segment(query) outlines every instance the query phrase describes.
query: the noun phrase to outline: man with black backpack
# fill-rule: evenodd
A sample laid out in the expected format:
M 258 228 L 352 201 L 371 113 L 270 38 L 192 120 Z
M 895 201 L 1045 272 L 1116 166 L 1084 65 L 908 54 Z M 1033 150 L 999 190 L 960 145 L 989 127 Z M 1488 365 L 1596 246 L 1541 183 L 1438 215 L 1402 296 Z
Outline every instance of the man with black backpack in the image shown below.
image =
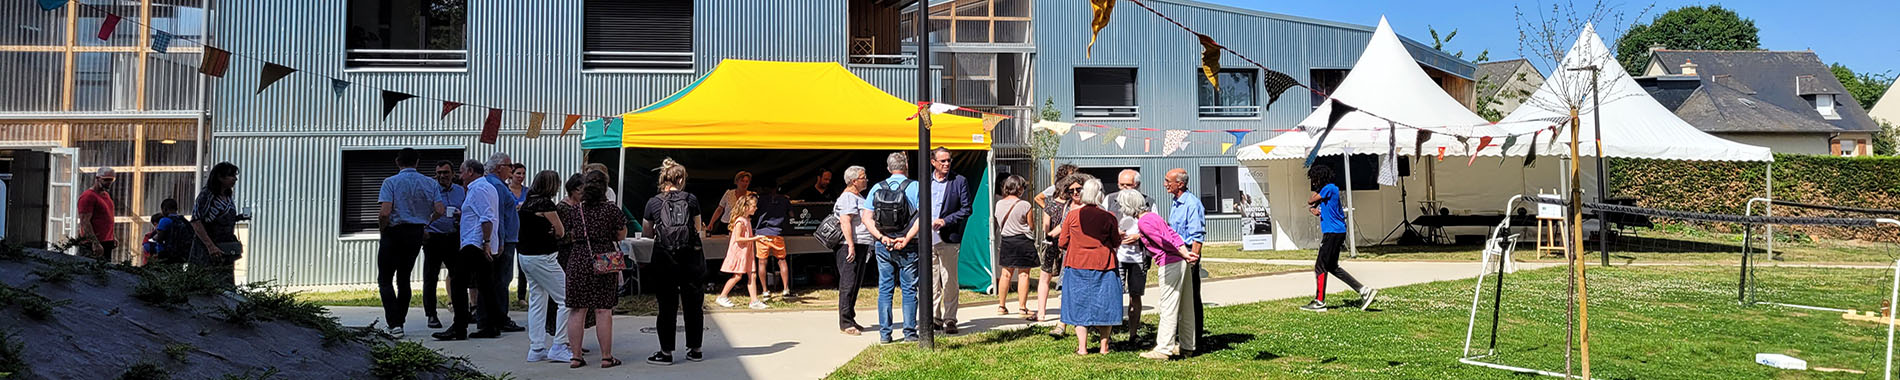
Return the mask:
M 869 199 L 860 210 L 873 238 L 879 277 L 878 309 L 880 329 L 880 343 L 892 343 L 891 305 L 894 291 L 901 287 L 904 341 L 917 341 L 916 249 L 912 241 L 920 231 L 914 222 L 919 203 L 916 181 L 907 178 L 908 156 L 902 151 L 891 153 L 887 158 L 887 170 L 892 174 L 889 178 L 872 186 Z
M 196 238 L 186 218 L 178 213 L 180 207 L 176 199 L 168 198 L 161 201 L 161 212 L 153 216 L 152 223 L 156 229 L 148 234 L 144 247 L 148 264 L 183 264 L 186 260 L 186 251 L 190 249 L 191 241 Z

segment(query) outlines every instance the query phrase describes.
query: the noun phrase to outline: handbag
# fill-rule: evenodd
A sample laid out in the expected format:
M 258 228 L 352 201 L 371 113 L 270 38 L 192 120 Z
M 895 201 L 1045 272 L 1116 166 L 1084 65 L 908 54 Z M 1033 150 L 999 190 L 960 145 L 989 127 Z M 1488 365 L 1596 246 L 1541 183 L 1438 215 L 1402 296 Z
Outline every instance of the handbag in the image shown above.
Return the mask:
M 594 274 L 614 274 L 627 269 L 626 254 L 620 251 L 620 244 L 614 244 L 614 251 L 594 254 L 593 269 Z M 591 240 L 585 220 L 586 211 L 583 205 L 579 210 L 581 222 L 580 228 L 583 233 L 583 240 L 580 245 L 592 251 Z
M 824 246 L 828 249 L 835 250 L 841 247 L 845 239 L 844 234 L 839 225 L 840 219 L 835 212 L 825 218 L 818 225 L 812 235 Z

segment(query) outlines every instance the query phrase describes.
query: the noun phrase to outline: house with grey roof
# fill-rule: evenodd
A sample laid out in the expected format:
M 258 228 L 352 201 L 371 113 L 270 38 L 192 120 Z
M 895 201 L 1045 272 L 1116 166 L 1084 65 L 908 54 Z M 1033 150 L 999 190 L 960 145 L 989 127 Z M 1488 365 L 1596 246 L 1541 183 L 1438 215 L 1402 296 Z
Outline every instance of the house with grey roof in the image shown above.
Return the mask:
M 1681 118 L 1703 131 L 1738 142 L 1767 147 L 1777 153 L 1820 154 L 1848 156 L 1872 154 L 1871 140 L 1880 127 L 1812 51 L 1697 51 L 1654 49 L 1644 75 L 1636 79 L 1651 95 Z
M 1491 101 L 1488 110 L 1495 111 L 1498 117 L 1510 114 L 1535 92 L 1544 82 L 1545 76 L 1525 58 L 1478 63 L 1475 76 L 1478 82 L 1475 87 L 1477 92 L 1474 107 L 1483 116 L 1490 118 L 1489 112 L 1483 112 L 1485 105 L 1477 102 Z

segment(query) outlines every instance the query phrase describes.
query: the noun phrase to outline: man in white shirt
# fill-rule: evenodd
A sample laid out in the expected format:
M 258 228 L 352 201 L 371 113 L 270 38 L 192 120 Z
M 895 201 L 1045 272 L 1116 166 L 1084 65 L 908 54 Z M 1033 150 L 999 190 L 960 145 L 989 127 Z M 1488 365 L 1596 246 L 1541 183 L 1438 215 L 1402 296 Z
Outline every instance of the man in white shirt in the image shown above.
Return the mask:
M 500 222 L 498 212 L 500 204 L 498 191 L 504 191 L 483 180 L 483 163 L 474 159 L 463 162 L 462 179 L 468 183 L 466 197 L 460 208 L 460 252 L 451 258 L 450 295 L 455 320 L 449 329 L 431 335 L 438 340 L 464 340 L 468 338 L 499 338 L 500 332 L 495 319 L 486 319 L 477 325 L 478 331 L 472 334 L 468 333 L 467 326 L 472 319 L 468 304 L 468 289 L 483 289 L 493 280 L 492 266 L 496 254 L 500 251 L 501 239 L 498 233 Z M 480 302 L 486 313 L 501 313 L 503 305 L 493 302 Z

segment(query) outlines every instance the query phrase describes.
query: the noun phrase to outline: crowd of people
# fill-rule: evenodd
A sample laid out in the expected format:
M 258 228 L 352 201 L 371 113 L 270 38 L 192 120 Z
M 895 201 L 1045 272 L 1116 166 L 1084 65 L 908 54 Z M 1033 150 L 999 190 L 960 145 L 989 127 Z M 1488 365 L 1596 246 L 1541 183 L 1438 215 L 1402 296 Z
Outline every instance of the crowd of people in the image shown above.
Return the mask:
M 142 264 L 190 268 L 225 283 L 235 283 L 234 264 L 243 253 L 244 247 L 236 235 L 236 223 L 250 219 L 248 211 L 238 209 L 232 198 L 238 177 L 238 166 L 227 162 L 220 162 L 212 167 L 195 197 L 190 218 L 182 214 L 177 198 L 166 198 L 160 202 L 160 212 L 151 216 L 148 221 L 154 229 L 126 248 L 140 255 Z M 122 247 L 113 225 L 116 221 L 116 204 L 112 192 L 118 176 L 112 167 L 100 167 L 94 174 L 91 183 L 78 197 L 76 205 L 75 239 L 71 242 L 79 255 L 103 262 L 114 260 L 113 253 Z

